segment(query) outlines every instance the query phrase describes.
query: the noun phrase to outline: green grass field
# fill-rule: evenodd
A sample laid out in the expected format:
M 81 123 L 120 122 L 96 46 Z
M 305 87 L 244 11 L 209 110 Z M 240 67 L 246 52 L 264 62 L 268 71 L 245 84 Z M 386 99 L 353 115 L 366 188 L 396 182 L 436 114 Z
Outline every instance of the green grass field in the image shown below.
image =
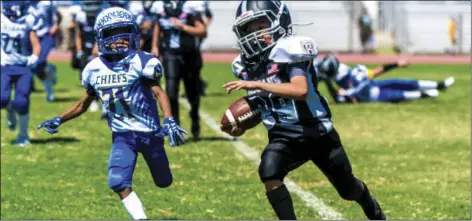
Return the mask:
M 382 78 L 396 77 L 439 80 L 451 75 L 456 78 L 456 84 L 437 99 L 417 101 L 399 104 L 331 105 L 334 124 L 340 134 L 356 175 L 367 183 L 382 206 L 389 219 L 449 219 L 470 219 L 470 70 L 468 65 L 412 65 L 406 69 L 393 71 Z M 105 122 L 99 120 L 100 113 L 86 113 L 76 120 L 61 126 L 60 133 L 53 135 L 35 129 L 36 125 L 49 118 L 54 117 L 80 98 L 84 90 L 78 87 L 78 75 L 65 63 L 58 63 L 57 103 L 45 103 L 45 93 L 32 93 L 30 132 L 33 145 L 22 148 L 9 145 L 17 133 L 8 131 L 4 122 L 5 113 L 2 109 L 1 160 L 1 219 L 122 219 L 130 219 L 118 198 L 107 186 L 107 161 L 111 144 L 110 133 Z M 258 179 L 257 166 L 234 150 L 231 142 L 221 137 L 202 122 L 204 141 L 191 143 L 174 149 L 167 145 L 167 150 L 174 176 L 174 184 L 165 190 L 155 187 L 144 160 L 140 156 L 134 178 L 134 188 L 140 197 L 150 219 L 277 219 L 266 199 L 263 186 Z M 308 163 L 288 176 L 302 188 L 316 195 L 347 219 L 366 219 L 357 203 L 343 201 L 316 167 Z M 233 79 L 229 64 L 206 64 L 203 72 L 204 78 L 209 81 L 208 95 L 202 100 L 202 110 L 211 115 L 218 123 L 223 112 L 230 103 L 245 93 L 239 92 L 227 96 L 221 84 Z M 241 138 L 260 152 L 265 146 L 267 141 L 265 129 L 261 125 Z M 298 219 L 320 219 L 316 210 L 309 207 L 293 194 Z M 182 127 L 189 129 L 187 110 L 181 107 Z M 321 91 L 327 95 L 325 85 L 320 85 Z

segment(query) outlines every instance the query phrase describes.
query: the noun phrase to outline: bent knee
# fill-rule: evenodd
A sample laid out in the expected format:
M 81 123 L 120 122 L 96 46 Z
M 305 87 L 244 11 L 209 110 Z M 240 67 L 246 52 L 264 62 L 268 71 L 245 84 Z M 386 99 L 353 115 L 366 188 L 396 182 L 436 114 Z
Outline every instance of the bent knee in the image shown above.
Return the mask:
M 157 187 L 161 188 L 165 188 L 169 187 L 172 183 L 173 182 L 173 178 L 172 174 L 169 174 L 166 178 L 156 179 L 154 179 L 154 182 Z
M 108 176 L 108 182 L 110 190 L 111 188 L 114 192 L 118 193 L 127 188 L 130 188 L 131 186 L 131 180 L 126 180 L 124 174 L 123 174 L 118 171 L 111 169 Z

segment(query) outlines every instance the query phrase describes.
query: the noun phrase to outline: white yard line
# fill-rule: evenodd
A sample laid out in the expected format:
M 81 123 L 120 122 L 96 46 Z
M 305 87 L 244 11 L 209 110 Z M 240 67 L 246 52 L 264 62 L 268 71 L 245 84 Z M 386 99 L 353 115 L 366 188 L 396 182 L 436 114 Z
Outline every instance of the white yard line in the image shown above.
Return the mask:
M 286 178 L 284 182 L 288 189 L 290 191 L 294 193 L 298 196 L 305 202 L 307 206 L 312 208 L 317 211 L 318 215 L 325 220 L 342 220 L 344 219 L 341 214 L 328 206 L 320 199 L 312 193 L 305 191 L 296 185 L 296 183 L 287 178 Z M 257 165 L 259 165 L 260 159 L 260 154 L 246 143 L 238 139 L 236 140 L 232 137 L 225 133 L 221 131 L 218 123 L 209 115 L 203 111 L 200 110 L 200 116 L 203 121 L 216 133 L 233 141 L 232 143 L 236 150 Z M 185 98 L 180 98 L 179 103 L 187 109 L 190 109 L 190 105 Z

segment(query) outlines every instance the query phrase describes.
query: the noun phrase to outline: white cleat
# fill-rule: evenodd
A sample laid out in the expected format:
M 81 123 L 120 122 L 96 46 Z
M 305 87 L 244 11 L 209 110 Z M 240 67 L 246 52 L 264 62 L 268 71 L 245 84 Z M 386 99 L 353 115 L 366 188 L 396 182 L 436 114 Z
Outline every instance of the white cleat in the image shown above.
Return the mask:
M 430 97 L 430 98 L 439 96 L 439 91 L 436 89 L 428 89 L 430 90 L 425 90 L 421 91 L 422 95 L 422 97 Z
M 456 80 L 452 77 L 450 77 L 446 78 L 443 82 L 444 82 L 444 85 L 446 88 L 451 86 L 455 81 Z
M 90 112 L 97 112 L 99 110 L 99 106 L 98 101 L 94 100 L 90 105 Z

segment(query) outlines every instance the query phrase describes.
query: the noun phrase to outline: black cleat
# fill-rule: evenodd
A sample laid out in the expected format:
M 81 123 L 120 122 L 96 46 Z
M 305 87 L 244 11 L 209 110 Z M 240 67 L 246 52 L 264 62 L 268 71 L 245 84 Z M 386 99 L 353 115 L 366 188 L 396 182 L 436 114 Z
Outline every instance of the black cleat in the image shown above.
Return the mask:
M 363 206 L 363 210 L 366 216 L 369 220 L 386 220 L 386 217 L 383 212 L 379 204 L 375 198 L 373 197 L 372 196 L 373 203 L 373 207 L 368 208 L 364 208 Z
M 193 121 L 195 122 L 192 122 L 191 132 L 193 137 L 193 141 L 199 141 L 200 139 L 200 126 L 198 120 L 197 122 Z

